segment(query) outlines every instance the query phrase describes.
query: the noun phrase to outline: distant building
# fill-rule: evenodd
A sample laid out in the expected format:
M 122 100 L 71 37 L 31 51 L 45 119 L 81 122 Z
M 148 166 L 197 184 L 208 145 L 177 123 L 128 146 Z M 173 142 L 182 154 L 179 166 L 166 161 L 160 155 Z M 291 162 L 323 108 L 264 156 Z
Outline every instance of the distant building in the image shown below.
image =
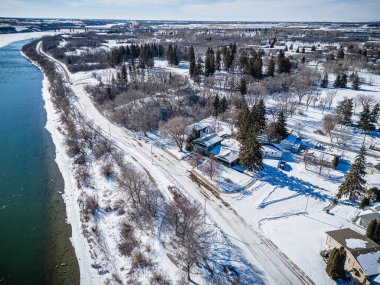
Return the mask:
M 140 27 L 140 23 L 137 21 L 132 21 L 130 25 L 131 28 L 139 28 Z
M 317 165 L 326 166 L 326 167 L 335 168 L 339 162 L 339 156 L 337 155 L 328 153 L 321 150 L 316 149 L 312 148 L 308 148 L 304 153 L 303 156 L 305 164 L 310 163 Z
M 379 280 L 380 268 L 380 245 L 376 243 L 367 237 L 358 233 L 352 229 L 346 228 L 326 232 L 326 244 L 330 249 L 343 247 L 346 252 L 345 270 L 349 272 L 353 280 L 358 284 L 377 284 L 375 280 Z

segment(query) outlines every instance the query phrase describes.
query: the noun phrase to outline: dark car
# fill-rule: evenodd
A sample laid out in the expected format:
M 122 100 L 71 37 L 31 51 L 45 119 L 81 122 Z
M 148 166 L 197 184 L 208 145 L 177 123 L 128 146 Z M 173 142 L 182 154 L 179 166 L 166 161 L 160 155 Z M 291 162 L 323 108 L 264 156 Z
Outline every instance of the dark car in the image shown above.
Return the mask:
M 282 170 L 285 170 L 286 164 L 286 162 L 284 161 L 282 161 L 280 162 L 278 167 Z

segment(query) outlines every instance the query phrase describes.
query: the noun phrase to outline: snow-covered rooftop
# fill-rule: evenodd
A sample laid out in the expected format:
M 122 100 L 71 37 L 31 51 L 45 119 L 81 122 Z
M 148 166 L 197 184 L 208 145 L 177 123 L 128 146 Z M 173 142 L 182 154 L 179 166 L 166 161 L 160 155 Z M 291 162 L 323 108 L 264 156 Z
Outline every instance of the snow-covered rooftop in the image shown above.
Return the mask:
M 332 162 L 336 156 L 337 155 L 332 154 L 316 149 L 312 148 L 308 148 L 305 152 L 305 156 L 306 155 L 310 157 L 314 157 L 320 160 L 322 160 L 328 162 Z
M 357 256 L 357 260 L 360 264 L 363 270 L 367 276 L 371 276 L 380 274 L 380 249 L 379 251 L 366 253 L 365 254 L 361 254 Z
M 366 248 L 366 246 L 368 242 L 364 240 L 360 239 L 352 238 L 348 238 L 350 239 L 346 239 L 346 243 L 347 247 L 351 248 L 352 249 L 362 248 Z

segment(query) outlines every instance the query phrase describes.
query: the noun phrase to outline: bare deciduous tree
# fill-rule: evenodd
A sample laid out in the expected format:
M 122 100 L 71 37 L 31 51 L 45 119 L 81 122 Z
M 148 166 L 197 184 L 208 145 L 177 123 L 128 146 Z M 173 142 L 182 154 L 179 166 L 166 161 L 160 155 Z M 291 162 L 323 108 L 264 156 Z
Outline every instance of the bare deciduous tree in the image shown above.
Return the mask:
M 331 131 L 334 129 L 338 122 L 339 121 L 336 115 L 330 114 L 326 114 L 323 118 L 322 120 L 324 129 L 326 133 L 330 136 L 330 140 L 332 140 L 331 135 Z
M 337 90 L 328 90 L 326 94 L 326 100 L 328 107 L 329 111 L 331 108 L 331 104 L 332 106 L 333 101 L 337 94 Z
M 214 176 L 219 174 L 221 170 L 219 163 L 215 161 L 215 157 L 212 155 L 211 155 L 204 165 L 204 169 L 203 169 L 205 173 L 209 176 L 212 181 L 214 177 Z
M 165 123 L 161 124 L 160 129 L 160 130 L 164 135 L 169 136 L 172 138 L 180 150 L 181 151 L 183 151 L 184 141 L 185 143 L 186 135 L 185 130 L 187 126 L 191 124 L 192 119 L 188 117 L 179 116 L 170 119 Z
M 215 233 L 209 225 L 205 223 L 205 218 L 200 204 L 194 201 L 190 201 L 178 191 L 174 191 L 173 196 L 173 200 L 167 207 L 165 218 L 165 229 L 174 236 L 173 241 L 176 243 L 177 247 L 176 251 L 178 259 L 186 268 L 188 280 L 191 280 L 191 270 L 195 264 L 204 262 L 209 259 L 212 245 L 215 239 Z

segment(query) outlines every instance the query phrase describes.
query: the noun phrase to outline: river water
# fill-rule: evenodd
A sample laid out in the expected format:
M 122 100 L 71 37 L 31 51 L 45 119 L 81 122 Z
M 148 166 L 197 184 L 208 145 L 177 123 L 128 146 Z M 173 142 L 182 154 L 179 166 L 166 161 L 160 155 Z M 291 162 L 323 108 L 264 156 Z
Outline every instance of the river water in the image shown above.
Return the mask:
M 64 182 L 55 161 L 55 148 L 49 133 L 44 127 L 47 119 L 41 92 L 43 77 L 39 69 L 21 55 L 20 49 L 28 41 L 24 41 L 11 44 L 0 49 L 0 285 L 9 284 L 24 285 L 33 284 L 79 284 L 79 271 L 73 248 L 69 240 L 71 233 L 71 227 L 65 223 L 66 219 L 65 206 L 60 195 L 64 188 Z

